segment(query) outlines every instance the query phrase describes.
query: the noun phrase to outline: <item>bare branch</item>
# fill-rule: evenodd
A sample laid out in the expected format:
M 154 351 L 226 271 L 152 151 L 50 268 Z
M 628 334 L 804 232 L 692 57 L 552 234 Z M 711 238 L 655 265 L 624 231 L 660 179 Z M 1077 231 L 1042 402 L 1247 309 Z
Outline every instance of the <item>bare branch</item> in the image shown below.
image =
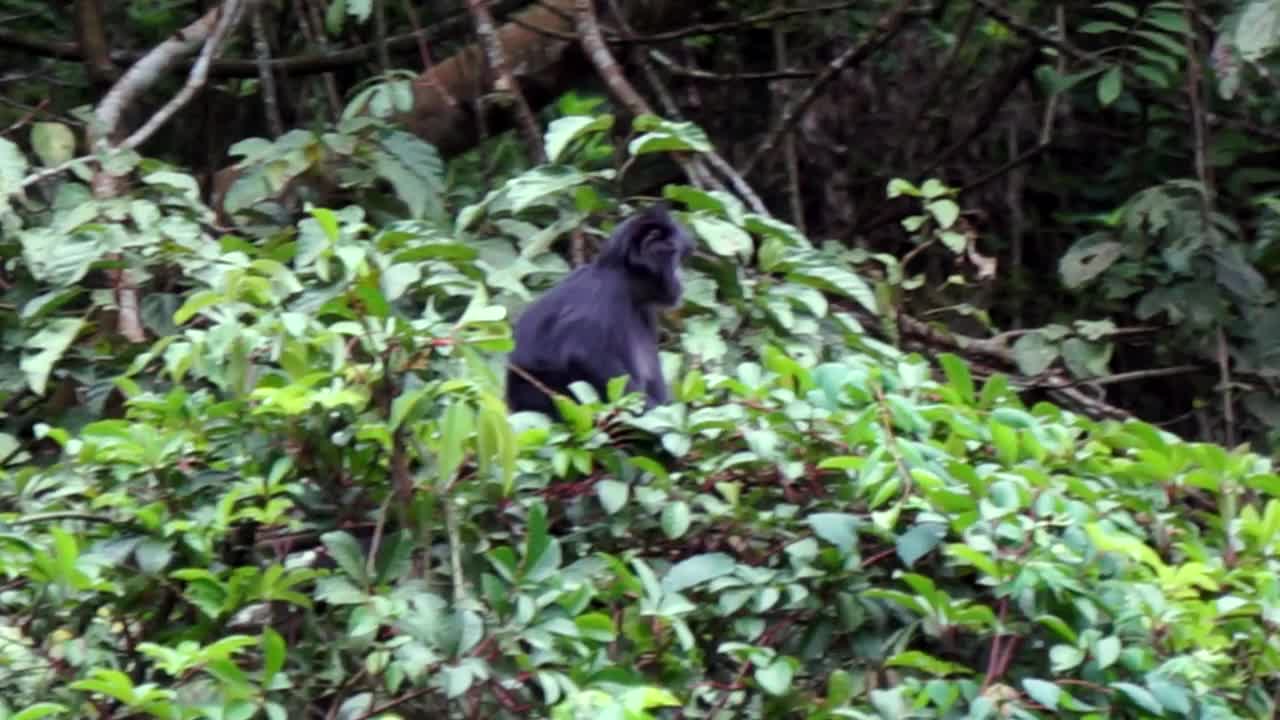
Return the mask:
M 284 124 L 280 112 L 274 75 L 269 66 L 271 55 L 263 16 L 264 10 L 262 5 L 258 4 L 252 9 L 251 20 L 254 43 L 255 58 L 258 64 L 264 111 L 272 137 L 278 137 L 284 134 Z
M 719 184 L 706 168 L 704 162 L 722 174 L 737 193 L 757 214 L 768 215 L 768 210 L 757 194 L 740 174 L 713 148 L 709 151 L 690 160 L 695 171 L 715 185 Z M 682 119 L 679 107 L 674 98 L 654 67 L 653 63 L 642 48 L 636 47 L 632 52 L 634 60 L 640 67 L 667 115 L 674 119 Z M 620 26 L 626 35 L 630 36 L 631 30 L 617 0 L 610 0 L 611 8 Z
M 205 83 L 212 58 L 244 10 L 245 4 L 257 0 L 228 0 L 225 4 L 211 10 L 199 19 L 156 47 L 131 67 L 112 88 L 99 104 L 96 111 L 97 138 L 108 141 L 117 134 L 123 110 L 148 88 L 158 81 L 163 73 L 183 56 L 191 52 L 203 42 L 204 47 L 182 90 L 146 123 L 119 145 L 123 148 L 132 149 L 144 142 L 178 110 L 188 102 Z
M 575 23 L 583 49 L 600 76 L 617 100 L 634 115 L 654 114 L 648 102 L 640 95 L 626 78 L 621 68 L 605 43 L 592 0 L 575 0 Z M 716 182 L 702 166 L 683 154 L 676 154 L 675 158 L 691 181 L 700 187 L 717 186 Z
M 781 120 L 743 167 L 742 174 L 748 176 L 761 159 L 772 153 L 783 136 L 790 132 L 809 106 L 821 92 L 840 72 L 862 60 L 896 33 L 912 0 L 899 0 L 894 7 L 877 21 L 875 28 L 863 42 L 851 48 L 832 60 L 824 70 L 806 90 L 785 108 Z
M 494 89 L 508 96 L 514 104 L 517 121 L 528 146 L 531 158 L 536 162 L 544 162 L 546 158 L 542 135 L 536 118 L 513 76 L 489 6 L 489 0 L 468 0 L 468 7 L 474 18 L 477 33 L 484 47 L 489 66 L 494 74 Z

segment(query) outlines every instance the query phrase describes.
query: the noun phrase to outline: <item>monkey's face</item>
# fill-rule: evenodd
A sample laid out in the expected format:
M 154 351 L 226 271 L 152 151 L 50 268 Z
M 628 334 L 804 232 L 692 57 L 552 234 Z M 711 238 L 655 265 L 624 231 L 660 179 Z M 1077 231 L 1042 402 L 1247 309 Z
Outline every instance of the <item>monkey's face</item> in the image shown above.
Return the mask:
M 638 265 L 650 274 L 653 285 L 652 299 L 662 306 L 672 306 L 678 303 L 682 294 L 681 265 L 692 252 L 692 241 L 685 229 L 672 221 L 649 228 L 640 236 L 639 253 L 642 259 Z

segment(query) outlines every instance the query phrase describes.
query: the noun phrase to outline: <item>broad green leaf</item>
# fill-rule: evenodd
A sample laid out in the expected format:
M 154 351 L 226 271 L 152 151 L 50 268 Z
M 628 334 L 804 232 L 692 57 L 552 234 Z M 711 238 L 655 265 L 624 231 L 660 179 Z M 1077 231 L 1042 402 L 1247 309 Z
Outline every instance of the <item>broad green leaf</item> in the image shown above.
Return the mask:
M 21 369 L 31 390 L 38 395 L 44 395 L 49 377 L 54 367 L 63 356 L 84 326 L 84 320 L 80 318 L 56 318 L 48 322 L 35 334 L 26 340 L 23 345 L 24 350 L 20 363 Z
M 263 687 L 270 687 L 272 678 L 283 668 L 287 654 L 287 648 L 283 637 L 273 628 L 268 627 L 263 629 L 261 640 L 263 652 Z
M 692 229 L 707 245 L 714 253 L 723 257 L 731 257 L 736 256 L 744 258 L 751 254 L 753 247 L 753 242 L 749 234 L 742 229 L 726 220 L 703 214 L 688 215 L 687 220 Z
M 890 198 L 894 198 L 904 195 L 916 197 L 922 196 L 922 192 L 911 183 L 901 178 L 895 178 L 890 180 L 886 188 L 886 195 Z
M 65 124 L 54 122 L 37 122 L 32 125 L 31 137 L 32 147 L 46 167 L 53 167 L 72 159 L 75 153 L 76 143 L 75 135 Z
M 670 539 L 678 539 L 688 531 L 691 523 L 691 512 L 688 504 L 683 501 L 678 501 L 667 504 L 662 510 L 661 523 L 664 534 Z
M 916 561 L 936 548 L 946 536 L 948 530 L 944 524 L 935 522 L 925 522 L 917 525 L 898 538 L 895 545 L 898 556 L 907 567 L 912 567 Z
M 1119 96 L 1122 90 L 1123 82 L 1123 77 L 1121 68 L 1117 66 L 1108 70 L 1099 81 L 1097 87 L 1097 96 L 1099 101 L 1104 107 L 1112 104 Z
M 553 195 L 562 193 L 589 181 L 589 176 L 574 168 L 566 166 L 541 166 L 525 172 L 508 181 L 502 190 L 510 205 L 512 212 L 520 212 L 537 204 L 542 204 Z
M 1271 0 L 1253 0 L 1246 4 L 1235 30 L 1235 48 L 1246 62 L 1258 62 L 1271 53 L 1280 41 L 1280 6 Z
M 886 662 L 886 666 L 911 668 L 940 677 L 957 674 L 971 675 L 975 672 L 964 665 L 945 661 L 921 651 L 906 651 L 890 657 Z
M 1022 683 L 1023 687 L 1027 692 L 1029 697 L 1050 711 L 1057 711 L 1062 694 L 1062 690 L 1057 684 L 1047 681 L 1034 678 L 1027 678 Z
M 938 362 L 942 367 L 949 385 L 958 392 L 959 398 L 967 404 L 972 405 L 975 400 L 975 392 L 972 377 L 967 363 L 959 356 L 949 353 L 942 353 L 937 358 Z
M 1112 266 L 1122 255 L 1124 247 L 1121 243 L 1103 239 L 1107 236 L 1091 235 L 1075 243 L 1059 260 L 1059 274 L 1065 286 L 1072 289 L 1079 288 L 1092 280 Z
M 192 293 L 183 304 L 174 314 L 172 320 L 175 325 L 183 325 L 203 309 L 214 306 L 224 299 L 223 294 L 205 290 Z
M 1144 710 L 1158 716 L 1164 716 L 1163 708 L 1161 704 L 1150 691 L 1138 685 L 1127 682 L 1114 682 L 1109 686 L 1119 691 L 1135 705 Z
M 856 547 L 857 539 L 857 531 L 860 521 L 853 515 L 842 513 L 815 513 L 807 517 L 806 521 L 818 537 L 834 545 L 846 554 L 853 552 Z
M 794 675 L 793 661 L 785 657 L 781 657 L 776 659 L 766 667 L 758 668 L 755 673 L 755 678 L 762 688 L 770 694 L 777 696 L 785 695 L 790 689 Z
M 633 156 L 657 152 L 682 151 L 705 153 L 713 149 L 707 135 L 700 127 L 690 122 L 676 122 L 660 119 L 650 115 L 641 115 L 633 120 L 633 128 L 643 133 L 629 143 L 628 152 Z
M 52 717 L 58 715 L 64 715 L 71 711 L 65 706 L 60 704 L 45 702 L 39 702 L 28 706 L 24 709 L 11 716 L 11 720 L 40 720 L 47 717 Z
M 940 228 L 947 229 L 951 227 L 959 217 L 960 212 L 960 208 L 953 200 L 945 199 L 936 200 L 927 204 L 926 208 L 934 217 Z
M 661 585 L 663 592 L 674 593 L 734 572 L 736 564 L 732 556 L 724 553 L 709 553 L 690 557 L 674 565 L 662 579 Z
M 1021 336 L 1015 343 L 1013 347 L 1014 358 L 1017 363 L 1019 371 L 1025 375 L 1032 376 L 1038 375 L 1048 369 L 1058 357 L 1059 353 L 1056 344 L 1050 343 L 1041 332 L 1034 331 Z
M 603 507 L 607 513 L 611 515 L 617 513 L 626 503 L 629 497 L 630 489 L 626 483 L 613 480 L 603 480 L 596 484 L 596 491 Z
M 321 535 L 320 539 L 341 570 L 351 579 L 363 585 L 368 582 L 365 553 L 355 538 L 345 531 L 332 531 Z
M 550 123 L 545 134 L 545 148 L 548 161 L 554 163 L 560 161 L 564 152 L 573 141 L 590 134 L 606 131 L 613 126 L 614 120 L 612 115 L 593 116 L 569 116 L 558 118 Z

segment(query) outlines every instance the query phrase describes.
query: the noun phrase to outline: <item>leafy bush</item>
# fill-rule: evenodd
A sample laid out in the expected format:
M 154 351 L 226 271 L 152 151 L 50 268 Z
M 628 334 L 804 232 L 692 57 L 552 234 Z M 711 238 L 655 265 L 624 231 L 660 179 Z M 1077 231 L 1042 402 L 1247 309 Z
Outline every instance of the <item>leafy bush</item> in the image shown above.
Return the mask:
M 1144 423 L 1096 423 L 1045 404 L 1027 408 L 999 374 L 978 385 L 960 358 L 908 356 L 865 335 L 847 304 L 874 311 L 877 297 L 843 253 L 814 247 L 789 226 L 748 212 L 725 195 L 672 186 L 665 191 L 706 246 L 693 263 L 677 338 L 664 358 L 677 402 L 637 418 L 638 398 L 581 393 L 565 424 L 504 412 L 497 381 L 498 355 L 510 346 L 509 312 L 567 269 L 550 245 L 590 217 L 620 217 L 607 170 L 583 171 L 563 160 L 519 174 L 453 215 L 443 212 L 444 177 L 389 184 L 417 219 L 373 224 L 361 208 L 311 209 L 297 225 L 258 225 L 252 237 L 212 236 L 188 175 L 142 164 L 143 185 L 131 198 L 99 203 L 70 181 L 7 248 L 6 343 L 26 351 L 5 389 L 16 398 L 58 387 L 83 400 L 59 415 L 46 403 L 29 440 L 10 432 L 0 528 L 2 717 L 398 717 L 709 718 L 1258 717 L 1273 712 L 1280 479 L 1263 458 L 1179 440 Z M 145 290 L 146 328 L 158 339 L 137 353 L 96 326 L 113 305 L 109 292 L 81 288 L 96 273 L 122 265 Z M 548 131 L 554 159 L 600 141 L 608 121 L 565 119 Z M 697 149 L 688 127 L 652 122 L 632 151 Z M 254 144 L 264 163 L 278 149 Z

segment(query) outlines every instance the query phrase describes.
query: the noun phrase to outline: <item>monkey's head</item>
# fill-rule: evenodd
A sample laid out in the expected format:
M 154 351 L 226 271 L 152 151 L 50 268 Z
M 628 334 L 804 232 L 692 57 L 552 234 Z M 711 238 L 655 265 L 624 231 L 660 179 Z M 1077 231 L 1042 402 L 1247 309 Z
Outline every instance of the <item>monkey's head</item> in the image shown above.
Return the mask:
M 680 265 L 693 251 L 693 239 L 688 230 L 670 216 L 665 204 L 659 203 L 621 223 L 610 237 L 598 261 L 601 265 L 621 268 L 625 270 L 634 295 L 638 301 L 669 307 L 679 303 L 682 293 Z

